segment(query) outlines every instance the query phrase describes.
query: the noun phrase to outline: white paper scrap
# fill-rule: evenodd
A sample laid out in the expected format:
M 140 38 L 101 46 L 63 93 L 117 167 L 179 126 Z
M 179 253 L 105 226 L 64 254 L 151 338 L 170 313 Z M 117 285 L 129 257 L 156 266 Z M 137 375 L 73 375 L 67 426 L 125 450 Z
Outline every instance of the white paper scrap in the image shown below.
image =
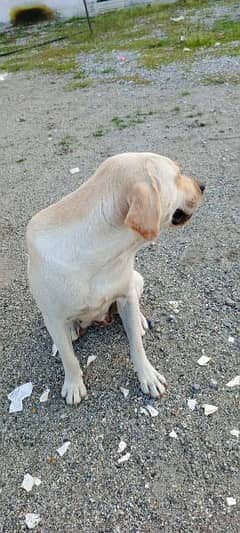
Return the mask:
M 41 480 L 39 478 L 35 477 L 33 477 L 29 474 L 25 474 L 24 477 L 21 487 L 28 492 L 30 492 L 32 489 L 34 485 L 38 486 L 41 484 Z
M 40 520 L 40 518 L 39 514 L 33 513 L 27 513 L 25 518 L 25 522 L 28 528 L 28 529 L 32 529 L 39 524 Z
M 7 71 L 6 73 L 4 73 L 0 74 L 0 81 L 4 81 L 8 75 Z
M 192 50 L 191 49 L 187 47 L 184 47 L 183 50 L 184 52 L 188 52 Z
M 39 399 L 41 403 L 47 402 L 48 400 L 48 398 L 50 390 L 48 387 L 42 394 L 40 397 L 40 399 Z
M 204 355 L 203 355 L 198 359 L 197 363 L 201 366 L 204 366 L 209 362 L 211 358 Z
M 197 401 L 194 399 L 188 399 L 187 402 L 188 406 L 190 409 L 190 410 L 194 411 L 195 407 L 196 407 Z
M 153 405 L 148 404 L 146 407 L 147 410 L 151 416 L 151 417 L 155 417 L 158 416 L 159 413 L 157 409 L 152 406 Z
M 92 355 L 88 357 L 87 362 L 87 367 L 94 361 L 96 360 L 97 356 L 93 355 Z
M 170 437 L 173 438 L 177 439 L 178 437 L 176 432 L 174 431 L 176 430 L 172 430 L 169 434 Z
M 179 302 L 177 301 L 170 301 L 168 302 L 170 306 L 176 315 L 177 314 L 179 313 Z
M 218 407 L 213 405 L 207 404 L 203 404 L 204 412 L 205 415 L 208 416 L 212 414 L 218 410 Z
M 121 440 L 118 447 L 118 453 L 121 453 L 126 449 L 127 445 L 125 441 Z
M 227 387 L 231 387 L 240 386 L 240 375 L 238 376 L 237 376 L 230 381 L 226 384 Z
M 235 340 L 233 336 L 229 336 L 228 338 L 228 342 L 232 344 L 236 341 Z
M 233 497 L 228 497 L 226 498 L 227 504 L 228 506 L 232 506 L 236 505 L 236 499 Z
M 70 169 L 70 173 L 73 174 L 80 172 L 80 169 L 77 167 Z
M 148 415 L 149 414 L 147 410 L 143 407 L 139 407 L 141 408 L 139 410 L 141 414 Z
M 180 22 L 184 20 L 184 17 L 185 16 L 181 15 L 177 17 L 172 17 L 170 20 L 177 23 L 178 22 Z
M 120 391 L 121 391 L 125 399 L 128 397 L 129 393 L 129 389 L 123 388 L 125 387 L 120 387 Z
M 58 352 L 58 349 L 56 345 L 54 343 L 52 346 L 52 356 L 56 356 Z
M 28 382 L 16 388 L 10 393 L 8 394 L 8 398 L 11 402 L 9 409 L 9 413 L 19 412 L 23 410 L 23 406 L 22 401 L 26 398 L 30 396 L 32 392 L 32 383 Z
M 230 433 L 232 436 L 236 436 L 238 438 L 240 434 L 240 431 L 238 429 L 234 429 L 230 431 Z
M 129 460 L 130 456 L 130 454 L 128 451 L 127 453 L 119 458 L 118 461 L 119 464 L 123 463 Z
M 56 450 L 58 454 L 62 457 L 66 452 L 68 449 L 70 445 L 70 441 L 65 442 L 61 447 L 60 447 Z

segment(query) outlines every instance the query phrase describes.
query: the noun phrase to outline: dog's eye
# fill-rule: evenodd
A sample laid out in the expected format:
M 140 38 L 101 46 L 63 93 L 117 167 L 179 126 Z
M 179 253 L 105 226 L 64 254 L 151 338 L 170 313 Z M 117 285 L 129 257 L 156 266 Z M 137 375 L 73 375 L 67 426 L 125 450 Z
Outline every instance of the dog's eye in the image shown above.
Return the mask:
M 174 213 L 172 219 L 172 224 L 176 225 L 181 224 L 182 224 L 187 221 L 190 217 L 191 215 L 186 214 L 183 210 L 179 209 L 177 209 Z

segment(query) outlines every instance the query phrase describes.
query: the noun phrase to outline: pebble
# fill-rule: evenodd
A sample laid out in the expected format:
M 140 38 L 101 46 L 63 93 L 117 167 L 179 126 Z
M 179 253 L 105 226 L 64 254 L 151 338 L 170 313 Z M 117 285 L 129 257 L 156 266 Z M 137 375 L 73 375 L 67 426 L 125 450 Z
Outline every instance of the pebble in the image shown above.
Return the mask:
M 200 391 L 200 385 L 198 384 L 194 384 L 193 383 L 192 388 L 193 393 L 196 393 Z
M 214 379 L 210 379 L 209 384 L 210 388 L 217 390 L 218 388 L 218 382 Z
M 225 303 L 227 306 L 233 307 L 235 306 L 235 302 L 230 298 L 226 298 Z
M 152 330 L 154 328 L 155 324 L 154 320 L 148 319 L 147 321 L 149 329 Z

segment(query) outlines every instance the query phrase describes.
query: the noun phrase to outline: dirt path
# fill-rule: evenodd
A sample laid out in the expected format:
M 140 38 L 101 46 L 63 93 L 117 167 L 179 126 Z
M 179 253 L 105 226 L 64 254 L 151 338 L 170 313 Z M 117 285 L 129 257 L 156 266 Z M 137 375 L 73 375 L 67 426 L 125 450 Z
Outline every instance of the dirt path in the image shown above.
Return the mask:
M 238 389 L 225 386 L 239 371 L 237 325 L 239 266 L 239 129 L 240 93 L 238 84 L 222 83 L 205 85 L 202 81 L 207 76 L 228 76 L 240 68 L 239 58 L 220 58 L 213 63 L 204 58 L 187 69 L 178 64 L 161 68 L 150 85 L 136 85 L 127 82 L 97 83 L 95 87 L 66 92 L 66 76 L 31 74 L 10 74 L 0 85 L 1 234 L 3 245 L 1 285 L 1 303 L 3 310 L 1 356 L 1 415 L 2 425 L 0 531 L 7 533 L 25 531 L 25 513 L 39 513 L 41 520 L 35 531 L 88 533 L 97 532 L 133 533 L 184 532 L 238 533 L 239 525 L 239 440 L 229 432 L 239 426 L 239 404 Z M 128 346 L 119 320 L 106 330 L 93 329 L 75 346 L 82 363 L 90 398 L 76 409 L 66 407 L 60 395 L 63 372 L 58 357 L 51 357 L 51 342 L 28 291 L 25 272 L 24 231 L 32 214 L 75 188 L 108 156 L 121 151 L 156 151 L 182 162 L 185 171 L 201 178 L 207 185 L 205 203 L 190 225 L 181 231 L 162 234 L 156 245 L 150 245 L 138 255 L 136 266 L 145 277 L 145 291 L 142 304 L 147 316 L 155 320 L 155 327 L 144 342 L 150 359 L 168 378 L 170 392 L 164 402 L 157 403 L 142 396 L 128 357 Z M 24 401 L 23 413 L 9 415 L 7 394 L 18 385 L 32 380 L 33 390 L 31 398 Z M 40 477 L 42 483 L 28 494 L 20 487 L 25 473 Z M 122 438 L 126 442 L 130 460 L 119 466 L 118 444 Z M 140 407 L 150 403 L 160 411 L 158 417 L 152 418 L 140 413 Z M 205 403 L 216 405 L 219 410 L 208 418 L 201 407 Z M 66 440 L 72 442 L 64 457 L 57 456 L 56 450 Z M 50 386 L 49 402 L 41 404 L 39 398 L 44 389 Z M 212 358 L 206 366 L 200 367 L 196 362 L 203 353 Z M 194 397 L 198 403 L 192 413 L 186 401 Z M 179 313 L 175 314 L 168 301 L 179 301 Z M 88 355 L 98 355 L 97 359 L 86 369 Z M 119 386 L 129 388 L 129 397 L 124 399 Z M 236 498 L 236 506 L 228 507 L 226 497 Z M 69 169 L 79 166 L 79 174 L 70 175 Z M 168 435 L 173 429 L 177 434 L 177 440 Z

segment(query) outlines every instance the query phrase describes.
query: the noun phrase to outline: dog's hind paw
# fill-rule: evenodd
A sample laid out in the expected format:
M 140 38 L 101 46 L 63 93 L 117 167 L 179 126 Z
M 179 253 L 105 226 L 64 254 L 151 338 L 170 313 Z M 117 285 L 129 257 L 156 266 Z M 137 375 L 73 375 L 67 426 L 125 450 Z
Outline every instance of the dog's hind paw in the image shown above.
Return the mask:
M 70 380 L 70 379 L 65 378 L 64 384 L 62 388 L 62 392 L 61 393 L 62 397 L 66 399 L 66 403 L 70 405 L 78 405 L 81 401 L 82 399 L 87 397 L 87 391 L 82 378 L 80 375 L 78 378 L 75 377 Z

